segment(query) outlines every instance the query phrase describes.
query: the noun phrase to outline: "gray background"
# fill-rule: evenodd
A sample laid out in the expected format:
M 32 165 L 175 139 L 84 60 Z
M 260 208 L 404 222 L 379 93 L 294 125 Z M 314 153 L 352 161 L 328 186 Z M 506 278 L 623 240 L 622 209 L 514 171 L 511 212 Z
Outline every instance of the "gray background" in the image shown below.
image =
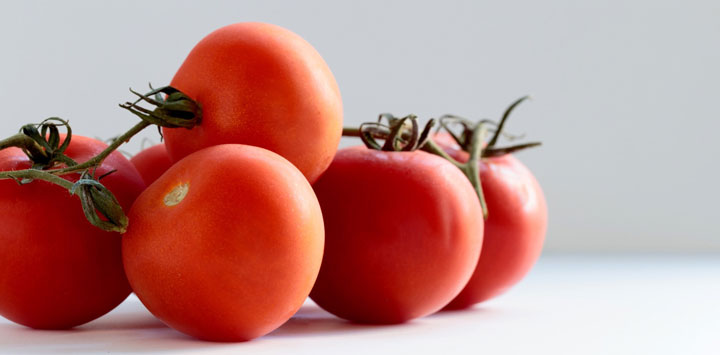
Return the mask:
M 218 27 L 235 22 L 260 21 L 281 25 L 303 36 L 318 49 L 332 69 L 343 94 L 346 126 L 374 119 L 379 112 L 414 113 L 424 119 L 450 112 L 474 118 L 497 118 L 511 101 L 530 92 L 535 100 L 520 107 L 508 125 L 510 132 L 527 133 L 527 139 L 544 141 L 544 147 L 517 155 L 535 172 L 549 200 L 550 222 L 546 251 L 720 251 L 720 231 L 717 204 L 720 200 L 717 133 L 720 128 L 718 100 L 720 92 L 720 1 L 586 1 L 408 2 L 374 0 L 353 2 L 327 1 L 282 2 L 266 1 L 205 2 L 151 1 L 0 2 L 0 79 L 1 135 L 11 135 L 25 122 L 35 122 L 52 115 L 70 119 L 77 133 L 103 138 L 115 136 L 131 126 L 136 120 L 115 105 L 129 98 L 128 87 L 144 89 L 149 81 L 157 85 L 166 84 L 196 41 Z M 132 153 L 141 148 L 139 138 L 124 149 Z M 158 134 L 149 131 L 143 134 L 158 142 Z

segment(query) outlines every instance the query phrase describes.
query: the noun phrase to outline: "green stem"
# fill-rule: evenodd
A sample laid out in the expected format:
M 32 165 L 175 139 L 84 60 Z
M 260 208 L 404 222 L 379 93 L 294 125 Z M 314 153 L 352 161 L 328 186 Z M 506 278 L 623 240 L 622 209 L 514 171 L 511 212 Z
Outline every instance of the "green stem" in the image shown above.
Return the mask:
M 500 136 L 507 120 L 514 109 L 521 103 L 531 98 L 527 95 L 518 99 L 509 106 L 504 113 L 493 136 L 487 144 L 487 148 L 493 148 Z
M 76 164 L 73 160 L 68 157 L 61 157 L 62 162 L 69 166 L 62 168 L 42 170 L 29 169 L 12 171 L 4 171 L 0 172 L 0 179 L 35 179 L 48 181 L 64 187 L 68 186 L 62 182 L 68 181 L 57 176 L 83 171 L 100 165 L 102 161 L 121 145 L 130 139 L 135 135 L 151 124 L 145 121 L 141 121 L 117 139 L 112 142 L 109 146 L 96 156 L 80 164 Z M 10 147 L 23 147 L 31 151 L 32 154 L 45 154 L 42 149 L 32 138 L 20 133 L 0 141 L 0 150 Z
M 460 163 L 448 154 L 430 138 L 422 148 L 425 151 L 440 156 L 459 168 L 471 183 L 478 197 L 482 210 L 484 219 L 487 219 L 489 213 L 482 189 L 481 183 L 479 166 L 482 153 L 482 143 L 487 132 L 485 124 L 479 123 L 476 128 L 472 130 L 472 134 L 470 138 L 470 145 L 468 162 Z
M 35 180 L 43 180 L 62 187 L 79 197 L 86 217 L 90 223 L 104 230 L 123 233 L 128 223 L 127 217 L 113 194 L 98 181 L 103 177 L 95 177 L 95 169 L 115 150 L 145 128 L 154 124 L 164 127 L 176 128 L 180 127 L 191 128 L 198 124 L 202 117 L 201 106 L 178 90 L 168 86 L 158 89 L 153 89 L 150 94 L 143 95 L 131 90 L 140 99 L 119 105 L 143 120 L 113 141 L 109 146 L 97 155 L 79 165 L 71 158 L 63 154 L 70 142 L 72 133 L 67 121 L 57 118 L 50 118 L 37 125 L 25 125 L 21 133 L 0 141 L 0 150 L 13 146 L 22 148 L 33 164 L 31 169 L 9 171 L 0 171 L 0 179 L 13 179 L 20 184 L 25 184 Z M 57 124 L 51 121 L 59 121 L 67 130 L 67 137 L 61 146 Z M 79 172 L 80 177 L 74 184 L 61 176 Z M 156 106 L 152 111 L 137 104 L 142 100 Z M 162 93 L 168 96 L 163 100 L 154 100 L 147 96 Z M 66 167 L 50 169 L 57 162 L 63 163 Z
M 349 127 L 343 127 L 342 134 L 342 136 L 353 137 L 360 137 L 361 133 L 359 128 Z
M 101 165 L 104 159 L 124 143 L 151 124 L 146 121 L 141 121 L 113 142 L 103 151 L 89 160 L 77 165 L 74 160 L 61 153 L 55 158 L 66 164 L 66 168 L 44 170 L 32 169 L 27 169 L 11 171 L 0 171 L 0 179 L 12 179 L 21 184 L 26 181 L 41 180 L 55 184 L 67 190 L 72 194 L 77 194 L 80 199 L 84 214 L 90 223 L 106 231 L 124 233 L 128 223 L 127 217 L 113 194 L 93 178 L 86 178 L 85 174 L 91 169 Z M 19 134 L 0 141 L 0 150 L 11 146 L 30 147 L 39 146 L 35 140 L 23 134 Z M 61 177 L 61 175 L 82 172 L 81 178 L 76 184 Z M 100 218 L 98 212 L 103 215 L 105 219 Z M 45 153 L 41 148 L 37 152 Z
M 141 121 L 125 133 L 116 139 L 104 150 L 96 156 L 82 163 L 64 168 L 46 170 L 47 173 L 61 175 L 75 172 L 79 172 L 100 165 L 102 161 L 121 145 L 128 141 L 135 135 L 152 124 L 146 121 Z
M 454 165 L 463 171 L 466 164 L 465 163 L 461 163 L 455 159 L 450 156 L 448 153 L 433 141 L 432 136 L 425 144 L 421 149 L 429 153 L 440 156 Z
M 470 139 L 470 143 L 469 158 L 462 170 L 468 178 L 473 186 L 479 199 L 483 214 L 484 219 L 487 220 L 489 213 L 482 189 L 480 177 L 480 158 L 482 154 L 482 147 L 487 131 L 487 126 L 479 122 L 474 129 Z
M 0 179 L 12 179 L 18 181 L 23 179 L 42 180 L 58 185 L 69 190 L 73 187 L 73 183 L 63 178 L 53 174 L 47 172 L 42 170 L 30 169 L 22 169 L 24 170 L 8 171 L 0 171 Z
M 34 140 L 30 137 L 22 133 L 18 133 L 5 139 L 0 140 L 0 150 L 2 150 L 11 147 L 15 147 L 24 148 L 34 156 L 46 156 L 44 149 Z
M 514 152 L 530 148 L 536 147 L 541 145 L 541 142 L 532 142 L 528 143 L 520 144 L 506 147 L 487 149 L 483 149 L 482 156 L 483 158 L 487 158 L 496 157 L 500 156 L 514 153 Z
M 469 158 L 467 162 L 461 163 L 452 157 L 430 137 L 420 149 L 427 152 L 441 157 L 460 169 L 470 182 L 475 190 L 481 206 L 484 218 L 487 219 L 489 213 L 482 189 L 479 171 L 480 158 L 482 155 L 482 144 L 485 138 L 487 131 L 486 125 L 480 121 L 472 131 L 469 143 Z M 359 128 L 344 127 L 343 130 L 343 136 L 354 137 L 360 137 L 362 133 Z M 390 129 L 383 127 L 376 127 L 373 133 L 378 135 L 379 137 L 387 139 L 392 133 Z M 411 132 L 402 132 L 402 138 L 410 137 Z
M 55 159 L 60 162 L 65 164 L 70 167 L 71 166 L 75 166 L 78 164 L 73 159 L 63 154 L 61 154 L 57 156 L 56 155 Z

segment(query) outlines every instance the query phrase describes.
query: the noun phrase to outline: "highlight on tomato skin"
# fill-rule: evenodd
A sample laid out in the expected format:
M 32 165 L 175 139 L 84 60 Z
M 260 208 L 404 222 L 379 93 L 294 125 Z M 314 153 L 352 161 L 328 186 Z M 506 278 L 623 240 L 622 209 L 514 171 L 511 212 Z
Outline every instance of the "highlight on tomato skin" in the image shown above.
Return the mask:
M 541 253 L 547 227 L 547 206 L 542 189 L 530 170 L 511 154 L 501 156 L 481 159 L 480 178 L 488 209 L 490 213 L 485 223 L 485 232 L 481 255 L 474 274 L 462 292 L 448 305 L 445 309 L 464 309 L 501 295 L 523 279 L 537 261 Z M 467 161 L 468 156 L 448 134 L 441 133 L 434 136 L 434 140 L 451 156 L 461 162 Z
M 314 185 L 323 213 L 326 232 L 325 254 L 318 278 L 310 297 L 321 307 L 337 316 L 354 322 L 380 324 L 397 324 L 434 313 L 451 301 L 463 288 L 471 276 L 477 263 L 483 238 L 482 211 L 472 185 L 456 167 L 443 159 L 422 151 L 404 152 L 391 152 L 371 150 L 364 147 L 353 147 L 339 151 L 329 168 Z
M 165 143 L 172 159 L 176 161 L 197 150 L 217 144 L 234 143 L 258 146 L 279 154 L 295 165 L 312 184 L 331 162 L 340 142 L 343 117 L 341 95 L 333 74 L 321 56 L 309 43 L 293 32 L 275 25 L 249 22 L 232 24 L 216 30 L 205 37 L 193 48 L 173 78 L 171 85 L 188 95 L 202 106 L 202 118 L 200 125 L 190 130 L 179 128 L 164 128 Z
M 66 329 L 81 325 L 106 314 L 122 302 L 131 291 L 122 266 L 120 233 L 104 231 L 92 225 L 86 220 L 77 197 L 69 194 L 67 190 L 45 181 L 34 181 L 20 186 L 15 180 L 0 180 L 0 226 L 0 311 L 0 315 L 14 322 L 36 329 Z M 116 171 L 102 178 L 102 184 L 113 193 L 123 208 L 129 209 L 135 199 L 145 187 L 143 180 L 132 164 L 120 152 L 112 152 L 95 172 L 99 176 Z M 74 134 L 65 154 L 79 163 L 89 160 L 106 147 L 104 142 Z M 0 171 L 26 169 L 31 165 L 26 155 L 18 147 L 0 150 Z M 62 177 L 71 181 L 77 181 L 78 173 Z
M 164 143 L 160 143 L 142 150 L 131 158 L 130 160 L 141 175 L 147 186 L 151 185 L 158 178 L 173 164 Z
M 128 213 L 131 223 L 122 240 L 124 265 L 132 288 L 150 312 L 174 329 L 200 339 L 212 341 L 246 341 L 266 334 L 283 324 L 299 309 L 307 297 L 318 274 L 323 254 L 324 230 L 321 210 L 312 188 L 300 171 L 281 156 L 259 147 L 233 144 L 224 144 L 206 148 L 189 155 L 176 163 L 141 194 Z

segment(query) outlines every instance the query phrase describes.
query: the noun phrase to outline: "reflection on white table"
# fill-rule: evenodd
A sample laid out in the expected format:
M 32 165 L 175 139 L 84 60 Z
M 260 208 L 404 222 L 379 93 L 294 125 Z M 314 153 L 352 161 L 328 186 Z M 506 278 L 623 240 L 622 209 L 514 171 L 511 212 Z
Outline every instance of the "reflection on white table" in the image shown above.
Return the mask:
M 521 284 L 507 294 L 471 310 L 440 313 L 402 325 L 390 326 L 372 326 L 352 324 L 333 317 L 309 301 L 289 322 L 269 335 L 249 342 L 229 344 L 198 341 L 170 329 L 147 312 L 134 295 L 109 314 L 95 321 L 69 331 L 38 331 L 19 326 L 0 318 L 0 354 L 51 353 L 141 353 L 264 354 L 268 353 L 297 354 L 402 354 L 406 353 L 479 354 L 720 354 L 720 254 L 678 256 L 668 255 L 547 255 Z

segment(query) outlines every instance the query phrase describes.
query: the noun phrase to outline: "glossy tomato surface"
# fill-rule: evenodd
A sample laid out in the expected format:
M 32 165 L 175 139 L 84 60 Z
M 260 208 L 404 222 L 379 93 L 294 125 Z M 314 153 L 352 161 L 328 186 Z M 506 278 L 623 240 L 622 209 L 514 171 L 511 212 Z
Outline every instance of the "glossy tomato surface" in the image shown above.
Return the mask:
M 439 157 L 423 152 L 386 152 L 370 150 L 363 146 L 340 150 L 330 167 L 314 186 L 325 218 L 326 237 L 325 254 L 319 276 L 310 297 L 321 307 L 338 316 L 355 322 L 372 323 L 399 323 L 430 314 L 442 308 L 460 292 L 471 276 L 478 260 L 483 234 L 483 224 L 480 205 L 467 178 L 456 167 Z
M 201 104 L 203 117 L 200 125 L 190 130 L 182 128 L 163 129 L 166 144 L 171 157 L 176 161 L 193 152 L 208 146 L 225 143 L 237 143 L 258 146 L 280 154 L 292 163 L 312 182 L 326 169 L 338 147 L 342 129 L 342 105 L 340 93 L 332 73 L 318 52 L 301 37 L 282 27 L 263 23 L 238 23 L 220 28 L 207 36 L 196 45 L 177 72 L 171 84 Z
M 547 211 L 546 202 L 541 187 L 528 168 L 512 155 L 482 159 L 480 167 L 480 178 L 489 213 L 488 218 L 485 222 L 485 232 L 482 250 L 476 271 L 463 291 L 448 305 L 448 309 L 461 309 L 497 296 L 508 290 L 526 275 L 538 259 L 544 242 L 547 224 Z M 468 155 L 447 135 L 441 134 L 434 138 L 450 155 L 461 161 L 467 161 Z
M 13 180 L 0 180 L 0 271 L 0 315 L 20 324 L 39 329 L 65 329 L 86 323 L 110 311 L 128 296 L 130 289 L 123 270 L 121 255 L 121 234 L 102 231 L 86 220 L 78 197 L 70 195 L 66 189 L 43 181 L 35 181 L 21 186 Z M 113 152 L 97 171 L 97 176 L 116 170 L 100 180 L 116 197 L 126 211 L 145 186 L 136 169 L 121 153 Z M 65 154 L 80 163 L 96 155 L 107 146 L 103 143 L 94 139 L 73 135 Z M 31 165 L 24 153 L 15 147 L 0 151 L 0 171 L 26 169 Z M 77 180 L 77 174 L 64 177 L 71 181 Z
M 324 233 L 320 207 L 311 187 L 300 171 L 279 155 L 258 147 L 230 144 L 210 147 L 190 155 L 175 164 L 139 196 L 129 213 L 130 226 L 123 238 L 123 257 L 127 274 L 133 289 L 145 306 L 157 317 L 175 329 L 201 339 L 215 341 L 244 341 L 263 335 L 279 327 L 299 309 L 308 295 L 316 278 L 322 258 Z
M 161 143 L 142 150 L 130 159 L 142 177 L 144 181 L 148 186 L 160 177 L 172 164 L 170 157 L 164 144 Z

